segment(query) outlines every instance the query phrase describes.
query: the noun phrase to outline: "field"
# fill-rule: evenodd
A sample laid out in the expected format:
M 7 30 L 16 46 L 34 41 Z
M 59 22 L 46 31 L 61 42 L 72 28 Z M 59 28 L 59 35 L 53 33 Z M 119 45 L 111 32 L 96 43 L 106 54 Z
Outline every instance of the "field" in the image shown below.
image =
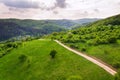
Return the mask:
M 35 41 L 24 42 L 22 45 L 17 48 L 13 50 L 8 54 L 1 58 L 0 59 L 0 80 L 114 80 L 112 75 L 111 75 L 96 65 L 77 55 L 65 49 L 53 41 L 47 40 L 33 40 Z M 57 51 L 57 54 L 54 59 L 51 58 L 49 54 L 52 49 L 53 51 L 53 49 Z M 24 56 L 22 60 L 21 62 L 21 56 Z

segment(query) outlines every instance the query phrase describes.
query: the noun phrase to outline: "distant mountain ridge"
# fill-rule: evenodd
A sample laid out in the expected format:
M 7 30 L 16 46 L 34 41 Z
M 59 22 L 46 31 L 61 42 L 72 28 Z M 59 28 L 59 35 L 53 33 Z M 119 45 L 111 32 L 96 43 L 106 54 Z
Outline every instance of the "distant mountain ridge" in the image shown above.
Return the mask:
M 2 40 L 6 40 L 12 38 L 12 37 L 23 36 L 28 35 L 37 36 L 41 36 L 47 34 L 49 34 L 53 32 L 57 32 L 64 31 L 68 29 L 70 29 L 74 26 L 81 24 L 85 21 L 85 19 L 80 22 L 77 20 L 65 20 L 67 19 L 59 20 L 35 20 L 27 19 L 23 20 L 17 19 L 0 19 L 0 41 Z M 87 19 L 85 23 L 87 22 L 88 23 L 93 21 L 93 19 L 89 19 L 89 20 Z
M 90 24 L 89 26 L 94 26 L 107 25 L 105 26 L 110 25 L 114 25 L 112 26 L 116 25 L 120 25 L 120 14 L 117 15 L 113 16 L 112 16 L 105 19 L 99 20 Z
M 100 20 L 100 18 L 82 18 L 84 19 L 73 20 L 73 22 L 80 24 L 85 24 L 88 23 L 86 24 L 93 22 Z
M 52 34 L 49 36 L 48 37 L 54 38 L 60 40 L 64 42 L 71 43 L 79 42 L 83 42 L 87 44 L 93 45 L 104 44 L 114 43 L 117 42 L 118 39 L 120 39 L 120 14 L 118 15 L 112 16 L 108 18 L 96 21 L 87 25 L 80 27 L 80 26 L 77 28 L 73 30 L 71 30 L 68 32 L 55 33 L 55 34 L 56 35 Z

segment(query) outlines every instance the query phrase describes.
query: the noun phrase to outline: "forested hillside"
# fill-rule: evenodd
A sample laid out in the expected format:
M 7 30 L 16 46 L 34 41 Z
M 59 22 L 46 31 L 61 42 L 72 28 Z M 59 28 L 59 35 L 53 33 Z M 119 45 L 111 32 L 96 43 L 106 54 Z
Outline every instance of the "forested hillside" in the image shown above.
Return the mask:
M 23 20 L 17 19 L 0 19 L 0 41 L 9 39 L 15 37 L 28 35 L 33 36 L 42 36 L 46 34 L 49 34 L 53 32 L 58 32 L 67 30 L 73 28 L 73 26 L 75 26 L 79 24 L 71 20 L 63 20 L 65 19 L 61 20 L 33 20 L 27 19 Z M 87 22 L 89 22 L 93 19 L 91 19 Z M 80 24 L 82 24 L 81 22 Z
M 27 20 L 8 19 L 4 19 L 6 20 L 1 19 L 0 22 L 0 41 L 9 39 L 13 37 L 22 36 L 28 35 L 33 36 L 40 36 L 54 32 L 64 31 L 66 29 L 64 28 L 63 28 L 60 26 L 56 24 L 50 23 L 52 22 L 42 21 Z
M 84 52 L 89 55 L 94 56 L 108 63 L 117 69 L 120 69 L 120 54 L 119 56 L 120 48 L 120 15 L 116 15 L 118 16 L 114 16 L 103 20 L 98 21 L 86 26 L 73 30 L 72 30 L 68 32 L 54 33 L 51 35 L 45 37 L 49 37 L 53 39 L 57 39 L 63 42 L 71 47 L 79 50 Z

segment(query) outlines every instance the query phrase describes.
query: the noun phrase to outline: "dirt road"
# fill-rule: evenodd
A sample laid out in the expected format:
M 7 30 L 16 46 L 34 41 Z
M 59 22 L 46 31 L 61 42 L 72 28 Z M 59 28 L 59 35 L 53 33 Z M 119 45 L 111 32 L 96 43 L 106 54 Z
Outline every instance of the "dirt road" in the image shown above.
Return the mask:
M 115 75 L 117 72 L 116 71 L 112 69 L 108 66 L 97 60 L 93 58 L 82 53 L 70 48 L 57 40 L 54 41 L 57 42 L 57 43 L 70 51 L 71 51 L 81 56 L 90 61 L 99 66 L 112 75 Z

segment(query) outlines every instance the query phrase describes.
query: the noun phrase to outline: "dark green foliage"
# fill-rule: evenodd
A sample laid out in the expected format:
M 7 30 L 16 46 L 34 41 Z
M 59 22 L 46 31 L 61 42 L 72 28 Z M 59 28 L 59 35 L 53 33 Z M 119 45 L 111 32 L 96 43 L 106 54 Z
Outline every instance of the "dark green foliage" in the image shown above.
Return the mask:
M 8 42 L 0 44 L 0 58 L 6 55 L 7 53 L 16 48 L 23 43 L 20 42 Z
M 78 46 L 73 44 L 70 44 L 70 47 L 73 48 L 78 49 Z
M 99 21 L 96 22 L 87 26 L 78 28 L 79 29 L 72 30 L 65 33 L 64 32 L 62 33 L 63 32 L 59 33 L 54 34 L 56 35 L 52 35 L 49 37 L 55 37 L 53 38 L 58 39 L 62 41 L 63 42 L 68 43 L 72 43 L 79 42 L 86 43 L 90 45 L 99 45 L 103 44 L 116 43 L 117 40 L 120 39 L 120 15 L 117 15 L 117 17 L 115 16 Z
M 18 58 L 20 62 L 24 62 L 27 61 L 27 56 L 23 54 L 18 57 Z
M 57 53 L 57 51 L 55 50 L 51 50 L 50 55 L 52 59 L 54 59 Z
M 21 38 L 21 36 L 26 36 L 27 35 L 33 36 L 37 36 L 41 37 L 40 36 L 54 32 L 64 31 L 65 29 L 66 28 L 62 27 L 54 22 L 43 20 L 27 20 L 11 19 L 1 19 L 0 22 L 0 41 L 6 40 L 16 37 L 20 36 L 19 38 Z
M 113 66 L 114 67 L 117 69 L 119 69 L 120 67 L 120 62 L 115 62 L 112 64 Z
M 81 51 L 85 52 L 86 50 L 86 48 L 84 47 L 80 49 L 82 50 Z
M 14 47 L 12 48 L 17 48 L 18 46 L 18 44 L 16 43 L 11 43 L 13 42 L 5 44 L 5 47 L 7 48 Z
M 103 44 L 116 43 L 117 40 L 120 39 L 120 28 L 119 24 L 118 26 L 115 26 L 111 28 L 111 26 L 106 26 L 102 25 L 102 26 L 86 27 L 84 27 L 74 30 L 73 30 L 67 33 L 67 32 L 64 34 L 60 33 L 56 33 L 56 34 L 55 36 L 53 35 L 50 36 L 53 37 L 56 39 L 58 39 L 62 41 L 62 42 L 69 43 L 74 43 L 79 42 L 86 43 L 90 45 L 98 45 Z M 77 34 L 73 34 L 76 32 L 77 32 Z M 61 37 L 58 37 L 59 36 Z

